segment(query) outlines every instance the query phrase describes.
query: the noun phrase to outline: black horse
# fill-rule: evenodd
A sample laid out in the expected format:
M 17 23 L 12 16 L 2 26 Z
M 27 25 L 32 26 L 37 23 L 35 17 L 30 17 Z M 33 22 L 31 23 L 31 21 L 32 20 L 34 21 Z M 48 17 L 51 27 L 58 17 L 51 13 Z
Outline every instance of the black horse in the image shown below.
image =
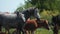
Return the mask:
M 60 15 L 56 15 L 58 16 L 54 16 L 53 15 L 52 20 L 54 27 L 53 32 L 54 34 L 58 34 L 58 30 L 60 26 Z
M 10 34 L 9 31 L 10 28 L 16 28 L 17 30 L 17 32 L 20 32 L 18 33 L 17 34 L 21 33 L 22 30 L 23 32 L 22 28 L 24 23 L 25 23 L 23 18 L 24 18 L 23 14 L 18 12 L 15 14 L 5 14 L 1 13 L 0 16 L 0 30 L 2 25 L 8 32 L 8 34 Z
M 27 9 L 22 11 L 21 13 L 24 14 L 26 20 L 32 16 L 34 17 L 39 21 L 40 21 L 40 17 L 38 8 L 34 7 L 31 7 Z
M 32 8 L 28 8 L 28 9 L 22 11 L 22 14 L 24 14 L 24 16 L 22 16 L 22 19 L 21 16 L 20 16 L 21 14 L 20 13 L 16 13 L 17 15 L 14 14 L 14 15 L 12 14 L 11 15 L 0 14 L 0 21 L 2 21 L 0 22 L 1 24 L 0 25 L 3 25 L 6 29 L 8 30 L 9 28 L 7 29 L 7 27 L 13 26 L 14 23 L 14 26 L 18 26 L 18 27 L 16 27 L 19 31 L 23 31 L 23 29 L 25 26 L 24 26 L 27 19 L 30 18 L 31 16 L 34 16 L 37 19 L 37 21 L 40 21 L 40 15 L 39 15 L 38 9 L 33 7 Z M 15 25 L 15 24 L 17 24 L 17 25 Z M 16 22 L 18 22 L 16 23 Z M 9 25 L 11 25 L 9 26 Z M 8 24 L 8 25 L 7 25 Z

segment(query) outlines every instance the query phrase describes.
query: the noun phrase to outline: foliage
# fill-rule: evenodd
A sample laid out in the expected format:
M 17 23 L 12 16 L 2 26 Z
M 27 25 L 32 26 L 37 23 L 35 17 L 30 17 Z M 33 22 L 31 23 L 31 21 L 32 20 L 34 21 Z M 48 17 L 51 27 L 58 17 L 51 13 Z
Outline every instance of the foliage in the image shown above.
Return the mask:
M 24 8 L 26 9 L 33 6 L 30 2 L 26 1 L 25 2 Z
M 60 12 L 56 10 L 54 11 L 48 11 L 44 10 L 41 14 L 40 12 L 41 18 L 46 19 L 51 23 L 52 14 L 54 16 L 55 16 L 59 14 Z
M 29 2 L 34 6 L 38 7 L 40 10 L 45 10 L 43 9 L 48 10 L 59 10 L 60 8 L 59 9 L 60 4 L 60 0 L 26 0 Z
M 60 7 L 59 9 L 60 4 L 60 0 L 27 0 L 26 2 L 25 0 L 25 5 L 17 8 L 25 7 L 24 8 L 26 9 L 30 7 L 35 6 L 41 10 L 39 11 L 43 11 L 44 9 L 47 10 L 53 10 L 51 11 L 55 10 L 59 10 L 60 12 Z

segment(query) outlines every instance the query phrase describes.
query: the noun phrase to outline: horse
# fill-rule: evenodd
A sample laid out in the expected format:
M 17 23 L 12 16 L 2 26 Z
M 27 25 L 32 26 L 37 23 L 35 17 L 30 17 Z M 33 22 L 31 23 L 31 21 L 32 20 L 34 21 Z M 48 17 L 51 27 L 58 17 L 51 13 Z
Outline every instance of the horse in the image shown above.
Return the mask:
M 25 21 L 32 16 L 35 17 L 38 21 L 41 21 L 39 20 L 40 16 L 38 11 L 38 8 L 34 8 L 33 7 L 26 10 L 24 10 L 21 13 L 24 14 L 24 17 L 22 17 L 23 21 L 21 21 L 20 17 L 19 17 L 19 13 L 17 13 L 17 15 L 18 17 L 17 18 L 18 18 L 18 20 L 14 18 L 16 18 L 16 16 L 13 16 L 13 14 L 12 14 L 13 18 L 11 19 L 11 18 L 6 18 L 5 16 L 3 18 L 1 17 L 1 20 L 2 20 L 8 23 L 9 24 L 8 22 L 11 22 L 12 23 L 13 22 L 19 21 L 20 22 L 21 21 L 21 22 L 23 22 L 24 25 L 21 24 L 21 23 L 18 24 L 18 27 L 16 28 L 21 29 L 18 31 L 23 30 L 20 28 L 20 25 L 21 27 L 25 25 Z M 3 23 L 4 25 L 6 25 L 6 23 Z M 17 20 L 15 21 L 15 20 Z M 11 16 L 11 15 L 10 15 Z M 19 20 L 20 20 L 20 21 Z M 2 21 L 1 21 L 2 22 Z M 8 22 L 7 21 L 8 21 Z M 20 24 L 21 24 L 21 25 Z M 8 25 L 7 26 L 8 26 Z M 22 25 L 22 26 L 21 25 Z M 5 26 L 4 26 L 5 27 Z M 24 28 L 24 27 L 23 28 Z
M 9 12 L 0 12 L 0 16 L 2 14 L 9 14 Z M 1 24 L 0 25 L 0 32 L 1 30 Z M 1 22 L 1 18 L 0 21 Z
M 31 32 L 31 34 L 34 34 L 34 31 L 38 28 L 44 27 L 45 28 L 48 30 L 50 29 L 48 22 L 49 21 L 44 19 L 40 19 L 41 21 L 41 23 L 38 22 L 37 19 L 31 19 L 33 20 L 28 19 L 26 22 L 26 25 L 24 27 L 25 33 L 28 34 Z M 12 32 L 15 33 L 17 31 Z
M 36 18 L 38 22 L 39 20 L 40 22 L 40 17 L 39 13 L 38 8 L 34 7 L 31 7 L 27 9 L 20 12 L 20 13 L 24 14 L 25 20 L 26 18 L 25 23 L 26 21 L 26 20 L 32 16 Z M 24 26 L 23 29 L 24 31 Z M 14 13 L 16 13 L 15 11 Z M 25 24 L 24 25 L 25 27 Z
M 38 28 L 44 27 L 45 28 L 49 30 L 50 28 L 48 22 L 48 20 L 40 19 L 41 23 L 40 23 L 35 19 L 31 19 L 33 20 L 27 20 L 27 25 L 25 25 L 25 29 L 27 33 L 30 31 L 31 31 L 31 34 L 34 34 L 34 31 Z
M 60 29 L 60 15 L 55 15 L 57 16 L 52 16 L 52 25 L 54 26 L 53 31 L 54 34 L 58 34 L 58 30 Z
M 10 28 L 16 28 L 18 33 L 17 34 L 21 33 L 22 30 L 23 32 L 22 28 L 24 23 L 25 23 L 23 17 L 24 17 L 22 13 L 17 12 L 17 14 L 0 14 L 0 30 L 2 25 L 6 30 L 7 32 L 8 30 L 8 34 L 10 34 L 9 31 Z

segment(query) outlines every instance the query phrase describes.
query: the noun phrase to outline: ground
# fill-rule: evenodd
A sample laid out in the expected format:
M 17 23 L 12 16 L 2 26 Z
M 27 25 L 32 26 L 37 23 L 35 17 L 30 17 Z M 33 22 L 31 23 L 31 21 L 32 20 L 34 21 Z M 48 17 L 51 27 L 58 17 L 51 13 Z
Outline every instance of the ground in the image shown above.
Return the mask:
M 43 28 L 40 28 L 36 30 L 35 33 L 36 34 L 53 34 L 53 31 L 51 30 L 47 30 Z M 10 29 L 11 34 L 14 30 L 15 29 Z M 2 31 L 4 32 L 5 31 L 3 27 Z M 59 33 L 60 34 L 60 30 Z

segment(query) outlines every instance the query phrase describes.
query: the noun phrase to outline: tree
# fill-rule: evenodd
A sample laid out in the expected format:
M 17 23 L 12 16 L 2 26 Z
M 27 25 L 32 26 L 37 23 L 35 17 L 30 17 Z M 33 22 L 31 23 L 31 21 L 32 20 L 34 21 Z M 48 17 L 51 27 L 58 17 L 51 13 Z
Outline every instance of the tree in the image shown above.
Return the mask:
M 30 2 L 26 1 L 25 2 L 24 8 L 26 9 L 33 6 Z
M 57 9 L 58 6 L 57 5 L 58 1 L 56 0 L 26 0 L 29 2 L 33 5 L 39 8 L 41 12 L 42 11 L 44 10 L 42 9 L 49 10 L 53 10 Z
M 60 7 L 59 9 L 60 5 L 60 0 L 27 0 L 26 2 L 25 0 L 25 5 L 24 5 L 21 7 L 16 8 L 20 10 L 21 8 L 22 10 L 22 7 L 26 9 L 32 6 L 36 6 L 38 9 L 39 7 L 39 9 L 41 13 L 44 9 L 47 10 L 53 10 L 51 11 L 55 10 L 59 10 L 60 12 Z

